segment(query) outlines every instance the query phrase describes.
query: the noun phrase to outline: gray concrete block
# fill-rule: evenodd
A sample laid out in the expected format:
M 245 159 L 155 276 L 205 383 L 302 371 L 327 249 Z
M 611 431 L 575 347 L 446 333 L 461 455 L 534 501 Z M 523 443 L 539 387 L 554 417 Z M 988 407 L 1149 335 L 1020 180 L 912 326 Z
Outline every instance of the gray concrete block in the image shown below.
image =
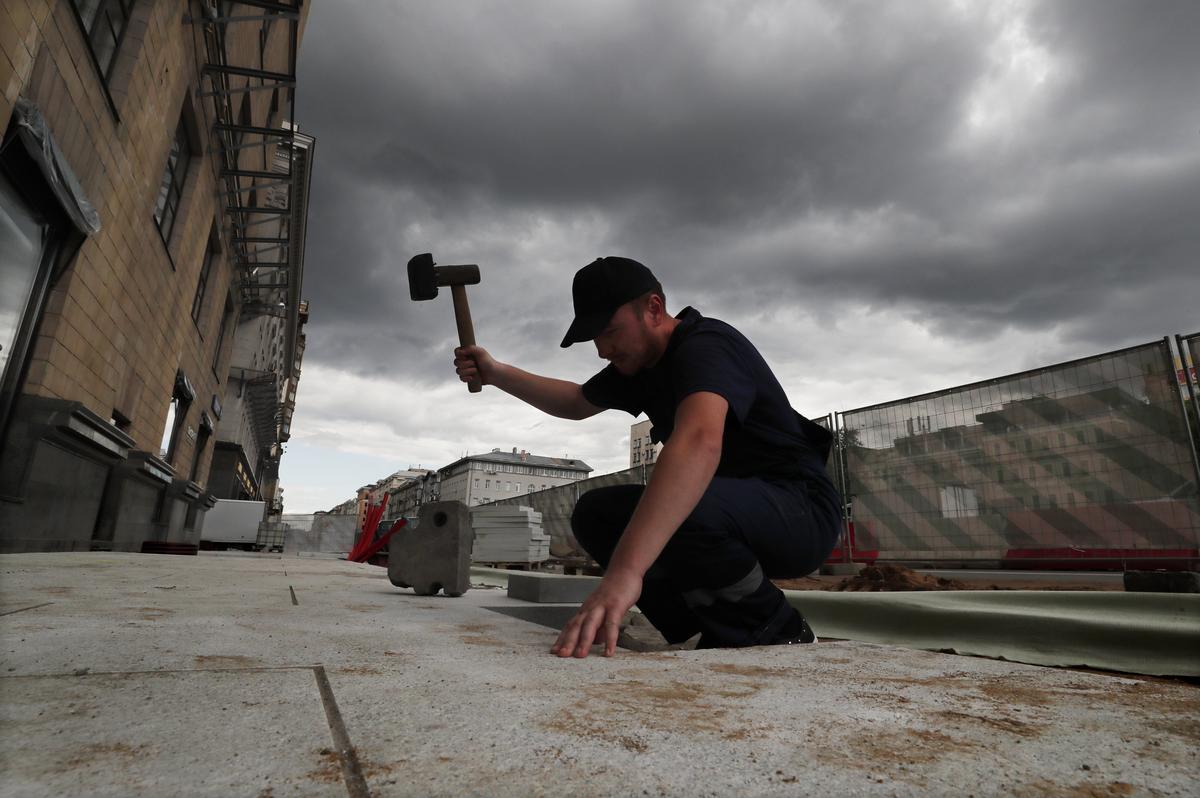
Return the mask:
M 600 577 L 521 572 L 513 572 L 508 575 L 507 595 L 511 598 L 537 603 L 580 603 L 592 592 L 600 581 Z
M 1196 572 L 1138 571 L 1126 571 L 1124 575 L 1124 589 L 1128 592 L 1194 593 L 1200 593 L 1200 573 Z
M 403 527 L 393 535 L 389 543 L 388 576 L 393 585 L 404 588 L 411 587 L 419 595 L 432 595 L 441 590 L 448 596 L 462 596 L 470 587 L 471 550 L 474 536 L 467 506 L 459 502 L 437 502 L 423 505 L 417 523 Z

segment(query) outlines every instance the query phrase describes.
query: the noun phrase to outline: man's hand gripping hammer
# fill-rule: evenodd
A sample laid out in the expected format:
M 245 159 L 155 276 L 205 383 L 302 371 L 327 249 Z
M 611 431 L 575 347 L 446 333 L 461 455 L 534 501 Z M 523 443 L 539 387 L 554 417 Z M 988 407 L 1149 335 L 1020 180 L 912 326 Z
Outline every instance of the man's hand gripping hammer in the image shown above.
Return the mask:
M 465 286 L 480 283 L 480 274 L 478 265 L 452 265 L 436 266 L 429 252 L 412 257 L 408 263 L 408 274 L 411 299 L 415 302 L 437 298 L 439 286 L 450 286 L 459 338 L 461 346 L 475 346 L 475 340 Z M 481 392 L 482 385 L 478 379 L 468 381 L 469 392 Z

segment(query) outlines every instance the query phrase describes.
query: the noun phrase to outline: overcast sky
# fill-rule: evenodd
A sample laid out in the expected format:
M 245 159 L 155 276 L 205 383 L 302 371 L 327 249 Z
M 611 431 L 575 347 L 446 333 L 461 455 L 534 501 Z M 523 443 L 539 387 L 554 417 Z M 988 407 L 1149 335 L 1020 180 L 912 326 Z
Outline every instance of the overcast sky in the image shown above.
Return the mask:
M 613 410 L 581 423 L 549 418 L 490 387 L 472 396 L 452 371 L 456 334 L 448 289 L 431 302 L 409 300 L 405 264 L 414 253 L 431 252 L 439 263 L 478 263 L 483 282 L 468 289 L 477 338 L 495 357 L 535 372 L 582 381 L 603 366 L 592 345 L 557 346 L 571 318 L 570 288 L 573 272 L 600 255 L 640 259 L 662 279 L 672 313 L 688 305 L 738 326 L 762 350 L 798 410 L 813 417 L 1200 329 L 1200 2 L 996 2 L 709 2 L 701 0 L 431 2 L 314 1 L 300 53 L 297 119 L 317 140 L 303 285 L 312 313 L 293 429 L 281 470 L 287 513 L 327 509 L 367 483 L 407 466 L 441 467 L 466 454 L 519 447 L 540 455 L 581 457 L 599 474 L 627 467 L 630 415 Z

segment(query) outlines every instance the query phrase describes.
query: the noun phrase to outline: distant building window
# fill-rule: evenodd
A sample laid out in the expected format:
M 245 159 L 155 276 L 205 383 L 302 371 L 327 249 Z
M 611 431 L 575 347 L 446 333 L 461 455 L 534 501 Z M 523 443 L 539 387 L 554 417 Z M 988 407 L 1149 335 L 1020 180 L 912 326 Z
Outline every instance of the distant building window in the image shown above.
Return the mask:
M 89 46 L 101 73 L 106 83 L 111 80 L 117 52 L 129 23 L 134 0 L 71 0 L 87 37 Z
M 520 493 L 521 491 L 521 483 L 516 481 L 515 486 L 515 492 Z
M 192 155 L 183 117 L 181 113 L 160 184 L 160 189 L 155 208 L 154 217 L 164 241 L 170 241 L 171 235 L 176 218 L 188 169 Z

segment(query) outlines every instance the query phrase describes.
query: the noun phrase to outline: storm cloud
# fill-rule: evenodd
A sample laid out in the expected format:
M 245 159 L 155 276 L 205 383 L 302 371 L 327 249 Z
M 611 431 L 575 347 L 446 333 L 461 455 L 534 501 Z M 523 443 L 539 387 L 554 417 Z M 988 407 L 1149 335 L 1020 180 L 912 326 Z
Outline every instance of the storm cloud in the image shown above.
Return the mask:
M 304 378 L 293 434 L 322 429 L 321 447 L 362 446 L 361 424 L 379 422 L 391 430 L 373 451 L 396 462 L 442 465 L 461 455 L 464 441 L 562 454 L 560 440 L 601 450 L 569 452 L 604 471 L 623 465 L 629 417 L 609 412 L 579 428 L 531 415 L 494 391 L 468 397 L 450 367 L 454 330 L 448 296 L 420 304 L 409 301 L 404 266 L 410 255 L 431 250 L 440 263 L 479 263 L 484 281 L 470 290 L 479 341 L 501 359 L 556 376 L 583 380 L 601 365 L 587 345 L 563 351 L 556 345 L 570 319 L 570 279 L 575 270 L 599 255 L 622 254 L 644 261 L 662 279 L 673 311 L 688 304 L 740 326 L 760 347 L 801 411 L 814 415 L 942 387 L 1199 328 L 1195 297 L 1200 296 L 1200 80 L 1200 4 L 1096 2 L 493 2 L 431 3 L 358 0 L 314 3 L 300 55 L 298 122 L 318 139 L 304 288 L 313 305 L 306 361 L 322 378 Z M 407 402 L 385 410 L 335 378 L 372 380 Z M 437 394 L 441 410 L 460 421 L 438 434 L 414 405 Z

